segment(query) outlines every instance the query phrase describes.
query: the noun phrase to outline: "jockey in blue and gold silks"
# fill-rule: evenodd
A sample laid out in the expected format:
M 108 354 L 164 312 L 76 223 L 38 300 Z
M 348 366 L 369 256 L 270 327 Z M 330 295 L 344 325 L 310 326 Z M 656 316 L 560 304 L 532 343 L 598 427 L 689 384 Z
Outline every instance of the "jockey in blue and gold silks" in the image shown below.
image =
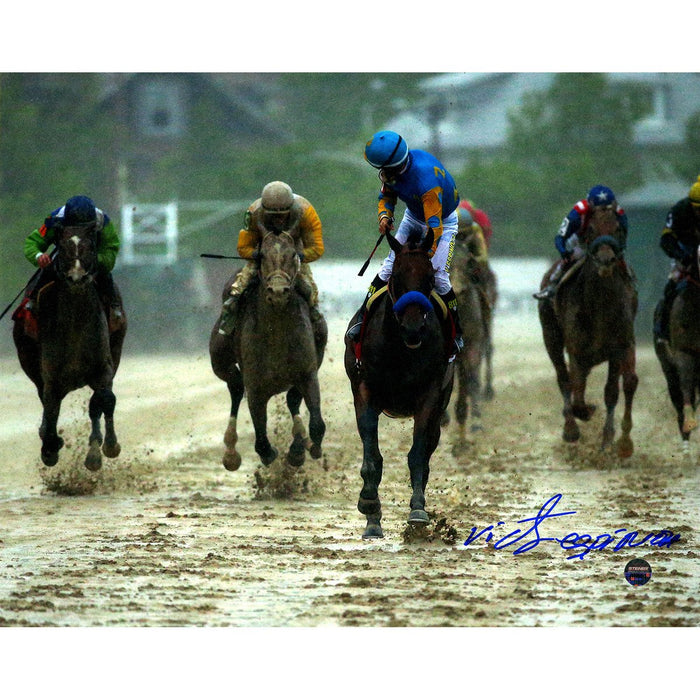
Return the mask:
M 435 235 L 430 257 L 435 273 L 435 289 L 450 311 L 456 330 L 455 342 L 457 351 L 463 348 L 462 333 L 458 315 L 456 297 L 451 285 L 449 273 L 453 249 L 453 243 L 458 227 L 457 207 L 459 203 L 459 196 L 453 177 L 441 162 L 430 153 L 420 150 L 410 150 L 402 137 L 393 131 L 379 131 L 366 143 L 365 158 L 369 164 L 378 169 L 382 185 L 379 196 L 378 209 L 378 224 L 380 233 L 384 235 L 393 229 L 395 207 L 399 199 L 406 204 L 406 210 L 396 233 L 396 239 L 403 245 L 411 233 L 418 233 L 422 238 L 431 227 Z M 376 291 L 387 284 L 393 267 L 394 255 L 392 250 L 384 261 L 381 269 L 372 282 L 359 313 L 357 323 L 349 329 L 348 335 L 354 342 L 358 339 L 368 300 Z

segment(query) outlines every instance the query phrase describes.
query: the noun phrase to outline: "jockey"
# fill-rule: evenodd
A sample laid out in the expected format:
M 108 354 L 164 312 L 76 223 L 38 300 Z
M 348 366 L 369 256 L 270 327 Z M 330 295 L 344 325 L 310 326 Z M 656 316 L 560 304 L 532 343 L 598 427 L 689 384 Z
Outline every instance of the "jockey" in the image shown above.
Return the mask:
M 481 283 L 483 276 L 482 272 L 488 265 L 488 247 L 482 227 L 477 223 L 469 209 L 460 205 L 457 210 L 458 216 L 458 232 L 455 238 L 457 244 L 465 245 L 469 254 L 469 273 L 475 283 Z
M 35 291 L 45 285 L 48 277 L 54 275 L 51 256 L 47 252 L 50 246 L 55 243 L 55 239 L 64 229 L 74 227 L 92 229 L 96 234 L 98 266 L 95 281 L 101 298 L 106 300 L 113 319 L 122 319 L 121 303 L 115 289 L 111 272 L 115 264 L 120 245 L 120 240 L 110 217 L 97 207 L 89 197 L 81 195 L 69 198 L 65 204 L 51 213 L 40 228 L 36 229 L 25 239 L 24 254 L 28 261 L 42 271 L 27 291 L 29 301 L 26 308 L 31 308 L 35 297 Z
M 236 313 L 240 296 L 257 274 L 257 247 L 267 232 L 279 233 L 286 230 L 294 239 L 301 263 L 300 268 L 298 290 L 308 302 L 312 324 L 322 317 L 318 307 L 318 290 L 312 275 L 309 264 L 322 256 L 324 252 L 321 221 L 315 209 L 307 199 L 294 193 L 289 185 L 280 181 L 273 181 L 265 185 L 259 198 L 250 205 L 245 215 L 244 228 L 239 231 L 237 248 L 239 255 L 249 261 L 238 274 L 232 286 L 229 297 L 223 304 L 218 333 L 229 336 L 235 328 Z
M 471 216 L 473 220 L 481 229 L 487 248 L 491 246 L 490 245 L 492 234 L 492 225 L 489 216 L 481 209 L 476 208 L 471 200 L 462 200 L 459 205 L 458 212 L 461 217 L 462 210 L 466 210 Z
M 700 175 L 697 180 L 691 187 L 687 196 L 674 204 L 668 213 L 660 240 L 660 247 L 673 260 L 672 269 L 664 291 L 664 301 L 658 324 L 655 330 L 660 340 L 669 340 L 669 321 L 671 306 L 677 294 L 677 284 L 684 277 L 687 270 L 697 258 L 697 248 L 700 243 Z
M 542 290 L 532 295 L 537 299 L 544 299 L 551 298 L 555 295 L 558 284 L 566 271 L 571 267 L 574 262 L 583 257 L 587 234 L 593 217 L 600 215 L 614 217 L 613 221 L 617 231 L 621 232 L 621 243 L 624 250 L 628 228 L 627 215 L 617 202 L 614 192 L 609 188 L 603 185 L 596 185 L 589 190 L 586 198 L 577 202 L 564 219 L 555 240 L 555 245 L 561 256 L 559 263 L 550 277 L 549 284 Z
M 458 220 L 456 209 L 459 202 L 459 195 L 453 178 L 441 162 L 430 153 L 420 150 L 410 150 L 402 137 L 393 131 L 379 131 L 366 144 L 364 157 L 371 166 L 377 169 L 382 185 L 378 199 L 378 225 L 380 233 L 384 235 L 393 229 L 395 207 L 399 198 L 406 204 L 406 210 L 396 233 L 396 239 L 403 244 L 414 231 L 425 236 L 429 227 L 433 229 L 435 237 L 431 252 L 432 265 L 435 270 L 435 288 L 449 310 L 456 329 L 455 345 L 458 352 L 463 348 L 462 330 L 459 321 L 456 297 L 451 285 L 449 274 L 454 238 L 457 232 Z M 360 309 L 357 322 L 346 333 L 354 341 L 358 341 L 368 299 L 378 290 L 387 285 L 393 267 L 394 255 L 392 250 L 384 261 L 381 269 L 372 282 Z

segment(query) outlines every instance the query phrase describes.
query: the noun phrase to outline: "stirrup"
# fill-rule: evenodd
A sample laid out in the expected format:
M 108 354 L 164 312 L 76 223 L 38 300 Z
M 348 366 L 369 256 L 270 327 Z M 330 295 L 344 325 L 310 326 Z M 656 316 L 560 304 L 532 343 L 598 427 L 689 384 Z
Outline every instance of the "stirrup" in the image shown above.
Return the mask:
M 553 285 L 549 285 L 538 292 L 534 293 L 532 297 L 539 300 L 550 299 L 554 297 L 556 292 L 556 287 L 552 286 Z

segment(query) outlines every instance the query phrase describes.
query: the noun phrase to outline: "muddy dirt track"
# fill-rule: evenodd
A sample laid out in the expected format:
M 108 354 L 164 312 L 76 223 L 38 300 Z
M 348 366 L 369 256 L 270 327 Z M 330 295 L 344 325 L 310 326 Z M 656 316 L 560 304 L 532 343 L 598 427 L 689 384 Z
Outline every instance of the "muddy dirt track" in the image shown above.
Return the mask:
M 230 474 L 220 464 L 229 400 L 225 386 L 211 374 L 205 338 L 201 354 L 163 357 L 130 355 L 128 344 L 115 385 L 117 397 L 116 427 L 123 453 L 94 475 L 82 467 L 88 430 L 86 391 L 76 392 L 65 401 L 59 425 L 67 444 L 56 467 L 42 467 L 39 458 L 40 401 L 13 356 L 0 359 L 0 626 L 118 627 L 174 626 L 331 627 L 699 626 L 700 620 L 700 574 L 698 437 L 694 435 L 692 457 L 684 457 L 659 366 L 650 346 L 638 349 L 639 386 L 634 413 L 635 454 L 624 463 L 597 450 L 602 424 L 602 409 L 584 429 L 581 444 L 569 447 L 561 442 L 561 403 L 533 312 L 496 320 L 495 399 L 484 407 L 483 430 L 469 435 L 467 445 L 457 445 L 454 423 L 445 431 L 433 461 L 426 506 L 437 526 L 418 537 L 406 527 L 409 495 L 407 461 L 411 422 L 381 418 L 380 437 L 386 466 L 381 486 L 385 540 L 362 541 L 364 520 L 356 508 L 361 457 L 349 386 L 342 367 L 342 322 L 332 322 L 329 347 L 321 375 L 326 437 L 323 457 L 286 476 L 281 461 L 264 469 L 255 456 L 247 403 L 242 404 L 239 422 L 242 469 Z M 597 536 L 623 529 L 644 535 L 666 529 L 681 535 L 671 546 L 608 547 L 568 560 L 575 553 L 550 540 L 516 556 L 512 552 L 526 541 L 496 550 L 492 542 L 519 528 L 557 494 L 562 497 L 550 513 L 576 511 L 539 524 L 540 537 L 563 538 L 572 532 Z M 285 451 L 291 426 L 280 398 L 270 405 L 272 442 Z M 650 563 L 653 577 L 645 586 L 633 587 L 624 578 L 625 565 L 636 557 Z M 597 367 L 590 381 L 589 400 L 601 405 L 604 370 Z M 466 548 L 465 538 L 491 525 L 496 536 L 489 544 L 485 535 Z

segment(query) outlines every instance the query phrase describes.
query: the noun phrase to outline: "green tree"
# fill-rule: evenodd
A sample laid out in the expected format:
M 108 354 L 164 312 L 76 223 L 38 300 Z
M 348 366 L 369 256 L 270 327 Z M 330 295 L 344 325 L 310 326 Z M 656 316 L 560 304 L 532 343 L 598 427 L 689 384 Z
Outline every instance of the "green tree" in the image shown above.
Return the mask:
M 510 113 L 507 140 L 503 152 L 490 162 L 478 161 L 469 165 L 463 175 L 463 181 L 470 183 L 470 195 L 498 220 L 505 222 L 494 242 L 494 252 L 515 254 L 552 253 L 552 241 L 559 223 L 574 202 L 596 183 L 604 183 L 619 191 L 638 184 L 641 178 L 641 167 L 633 156 L 633 124 L 649 105 L 631 89 L 611 85 L 603 73 L 567 74 L 556 74 L 549 89 L 526 94 L 521 106 Z

